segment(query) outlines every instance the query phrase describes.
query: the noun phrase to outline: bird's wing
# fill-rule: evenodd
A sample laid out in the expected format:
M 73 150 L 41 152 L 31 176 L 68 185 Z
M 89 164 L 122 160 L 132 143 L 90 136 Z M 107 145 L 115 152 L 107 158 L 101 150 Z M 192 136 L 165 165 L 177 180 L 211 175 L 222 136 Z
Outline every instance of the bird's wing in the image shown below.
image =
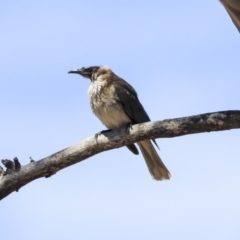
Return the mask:
M 122 79 L 118 80 L 120 81 L 114 81 L 114 86 L 116 99 L 122 107 L 124 111 L 130 119 L 131 119 L 132 123 L 142 123 L 146 122 L 151 121 L 148 115 L 139 100 L 136 92 L 132 86 Z M 159 148 L 155 140 L 153 138 L 152 140 L 155 145 Z
M 121 79 L 121 80 L 113 82 L 114 86 L 116 99 L 122 107 L 124 111 L 134 124 L 135 123 L 141 123 L 150 121 L 150 119 L 142 105 L 139 100 L 136 92 L 128 83 Z
M 231 18 L 233 22 L 236 26 L 239 32 L 240 32 L 240 0 L 220 0 L 226 9 Z

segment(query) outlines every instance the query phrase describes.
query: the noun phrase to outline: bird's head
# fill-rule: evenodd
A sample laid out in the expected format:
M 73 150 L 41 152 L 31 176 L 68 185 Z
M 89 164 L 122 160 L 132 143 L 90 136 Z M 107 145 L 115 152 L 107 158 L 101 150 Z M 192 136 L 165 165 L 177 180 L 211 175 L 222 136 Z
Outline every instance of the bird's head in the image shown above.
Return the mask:
M 68 72 L 69 73 L 74 73 L 79 74 L 84 77 L 89 79 L 92 80 L 92 78 L 93 74 L 97 72 L 100 68 L 99 66 L 93 66 L 91 67 L 85 68 L 83 67 L 78 69 L 74 69 Z

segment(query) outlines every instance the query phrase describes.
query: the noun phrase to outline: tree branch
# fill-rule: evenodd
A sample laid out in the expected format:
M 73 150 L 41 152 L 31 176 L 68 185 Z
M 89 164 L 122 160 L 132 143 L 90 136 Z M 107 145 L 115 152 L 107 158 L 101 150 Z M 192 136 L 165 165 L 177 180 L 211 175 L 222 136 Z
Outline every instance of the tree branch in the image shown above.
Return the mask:
M 133 125 L 128 133 L 125 128 L 102 134 L 97 137 L 90 137 L 70 147 L 60 151 L 45 158 L 38 161 L 31 160 L 29 164 L 21 166 L 16 157 L 12 165 L 8 162 L 11 160 L 1 160 L 7 169 L 8 170 L 4 172 L 0 166 L 0 200 L 32 181 L 38 178 L 51 176 L 62 169 L 84 160 L 92 156 L 101 152 L 116 148 L 146 139 L 161 138 L 170 138 L 190 134 L 214 131 L 219 131 L 240 128 L 240 111 L 225 111 L 221 112 L 215 112 L 181 118 L 171 119 L 166 120 Z

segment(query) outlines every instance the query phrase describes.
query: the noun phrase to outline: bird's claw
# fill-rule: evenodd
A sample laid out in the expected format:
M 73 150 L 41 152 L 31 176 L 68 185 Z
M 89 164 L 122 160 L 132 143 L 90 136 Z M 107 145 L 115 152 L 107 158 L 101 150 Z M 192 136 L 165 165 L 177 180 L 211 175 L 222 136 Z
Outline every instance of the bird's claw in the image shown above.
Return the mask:
M 127 127 L 127 129 L 126 129 L 129 134 L 130 132 L 130 131 L 132 128 L 133 124 L 131 122 Z

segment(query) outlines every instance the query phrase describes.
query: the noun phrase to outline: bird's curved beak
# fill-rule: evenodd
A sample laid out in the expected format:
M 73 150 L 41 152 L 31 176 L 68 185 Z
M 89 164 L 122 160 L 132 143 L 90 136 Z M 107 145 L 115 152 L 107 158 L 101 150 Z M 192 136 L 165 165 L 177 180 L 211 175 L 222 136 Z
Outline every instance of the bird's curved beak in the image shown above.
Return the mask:
M 95 66 L 91 67 L 89 67 L 87 68 L 83 67 L 78 69 L 74 69 L 68 72 L 69 73 L 74 73 L 79 74 L 84 77 L 90 79 L 91 79 L 93 73 L 99 69 L 101 67 Z
M 67 73 L 74 73 L 82 75 L 82 69 L 74 69 L 72 70 L 71 70 Z
M 83 68 L 85 67 L 78 69 L 74 69 L 68 72 L 68 73 L 72 73 L 79 74 L 84 77 L 90 79 L 91 79 L 92 71 L 91 72 L 89 68 Z

